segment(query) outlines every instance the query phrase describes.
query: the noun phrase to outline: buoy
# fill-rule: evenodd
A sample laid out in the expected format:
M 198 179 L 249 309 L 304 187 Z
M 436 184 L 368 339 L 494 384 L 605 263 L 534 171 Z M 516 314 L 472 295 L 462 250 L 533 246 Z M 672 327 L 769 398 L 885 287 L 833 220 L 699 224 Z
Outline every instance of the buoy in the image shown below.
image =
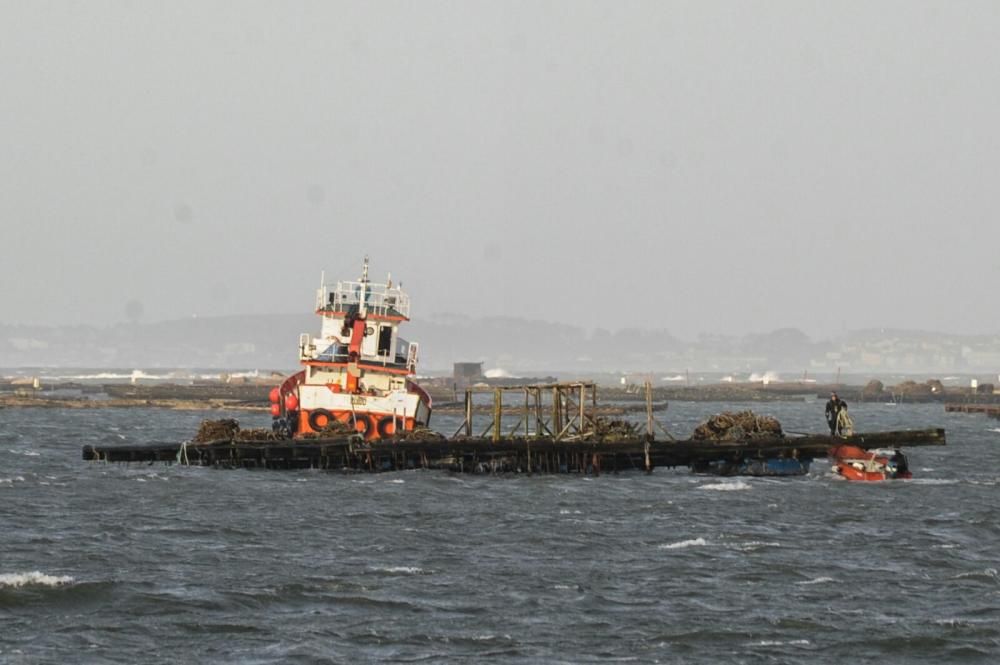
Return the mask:
M 280 400 L 280 392 L 278 387 L 274 387 L 269 393 L 269 398 L 270 402 L 274 404 L 278 404 Z
M 281 409 L 279 404 L 275 403 L 270 406 L 270 412 L 273 417 L 279 417 L 281 414 Z
M 284 402 L 285 410 L 288 411 L 294 411 L 298 409 L 298 400 L 296 394 L 290 393 L 285 396 Z

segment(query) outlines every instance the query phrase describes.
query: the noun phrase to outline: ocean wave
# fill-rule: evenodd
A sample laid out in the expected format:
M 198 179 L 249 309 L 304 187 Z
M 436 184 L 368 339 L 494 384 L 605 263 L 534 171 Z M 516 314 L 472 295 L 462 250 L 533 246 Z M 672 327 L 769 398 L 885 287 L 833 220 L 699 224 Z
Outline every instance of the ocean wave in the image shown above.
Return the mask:
M 763 640 L 756 642 L 749 643 L 748 646 L 774 646 L 797 645 L 802 646 L 812 644 L 808 639 L 798 639 L 796 640 L 790 640 L 786 641 L 776 640 Z
M 57 375 L 50 378 L 63 381 L 106 380 L 123 380 L 127 379 L 162 380 L 168 380 L 182 378 L 173 373 L 159 374 L 150 374 L 141 370 L 134 370 L 128 373 L 118 372 L 100 372 L 89 374 L 73 374 Z
M 749 541 L 733 546 L 740 551 L 754 551 L 761 548 L 768 547 L 781 547 L 780 543 L 776 542 L 758 541 Z
M 998 576 L 998 570 L 994 568 L 987 568 L 983 570 L 963 573 L 953 576 L 953 579 L 979 578 L 996 579 Z
M 0 485 L 5 484 L 12 484 L 16 482 L 25 482 L 25 478 L 21 475 L 9 478 L 0 478 Z
M 410 575 L 418 575 L 425 574 L 424 569 L 414 566 L 390 566 L 386 567 L 373 567 L 369 570 L 376 573 L 384 573 L 397 575 L 401 574 Z
M 703 538 L 699 537 L 700 538 L 686 540 L 668 544 L 662 544 L 658 546 L 658 548 L 667 550 L 680 549 L 697 546 L 705 546 L 709 543 Z
M 75 579 L 69 576 L 54 576 L 45 574 L 39 571 L 34 571 L 30 572 L 6 574 L 0 574 L 0 588 L 19 588 L 27 586 L 36 586 L 57 587 L 73 583 Z
M 797 585 L 809 585 L 829 583 L 836 582 L 833 578 L 824 576 L 816 578 L 796 582 Z
M 733 491 L 750 490 L 752 486 L 744 481 L 736 481 L 734 482 L 728 482 L 712 483 L 701 485 L 697 488 L 702 490 L 725 491 Z
M 943 626 L 953 628 L 961 628 L 976 627 L 993 623 L 991 619 L 978 619 L 960 618 L 956 617 L 954 618 L 940 618 L 933 621 L 935 625 Z
M 470 638 L 474 641 L 488 641 L 501 640 L 508 641 L 512 640 L 512 636 L 508 634 L 498 635 L 485 633 L 483 634 L 475 635 Z

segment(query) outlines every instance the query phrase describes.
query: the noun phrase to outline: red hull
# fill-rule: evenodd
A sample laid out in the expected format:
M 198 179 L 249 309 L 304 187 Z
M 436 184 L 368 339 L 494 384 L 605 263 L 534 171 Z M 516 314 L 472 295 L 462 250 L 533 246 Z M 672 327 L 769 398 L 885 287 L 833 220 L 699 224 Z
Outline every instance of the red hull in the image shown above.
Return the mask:
M 912 478 L 912 474 L 908 469 L 905 457 L 898 451 L 891 451 L 887 454 L 865 450 L 856 446 L 844 444 L 831 448 L 828 453 L 828 457 L 834 462 L 834 471 L 845 479 L 855 481 L 880 481 L 896 479 L 907 479 Z
M 883 471 L 866 471 L 860 470 L 847 463 L 838 463 L 836 466 L 836 472 L 847 480 L 858 481 L 880 481 L 896 479 L 907 479 L 912 478 L 912 473 L 908 471 L 900 473 L 890 474 Z

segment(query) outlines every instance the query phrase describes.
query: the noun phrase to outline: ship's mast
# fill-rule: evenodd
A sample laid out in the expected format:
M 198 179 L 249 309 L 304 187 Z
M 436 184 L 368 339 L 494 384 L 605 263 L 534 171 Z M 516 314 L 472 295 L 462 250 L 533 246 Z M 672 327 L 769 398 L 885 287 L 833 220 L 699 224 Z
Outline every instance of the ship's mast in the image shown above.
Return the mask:
M 359 313 L 362 319 L 367 316 L 367 308 L 366 306 L 368 293 L 368 278 L 369 258 L 366 254 L 363 264 L 363 272 L 360 280 L 361 286 L 359 309 Z

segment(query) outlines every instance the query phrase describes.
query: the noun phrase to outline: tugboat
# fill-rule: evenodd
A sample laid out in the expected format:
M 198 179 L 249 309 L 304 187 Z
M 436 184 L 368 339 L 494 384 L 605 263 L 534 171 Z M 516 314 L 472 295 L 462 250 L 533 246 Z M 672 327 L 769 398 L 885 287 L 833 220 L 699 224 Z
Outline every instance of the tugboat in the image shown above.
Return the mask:
M 416 370 L 418 344 L 399 337 L 399 325 L 410 320 L 410 301 L 401 284 L 394 286 L 390 275 L 384 284 L 369 281 L 368 257 L 365 257 L 361 277 L 356 281 L 339 281 L 331 288 L 322 276 L 316 299 L 316 314 L 323 319 L 319 338 L 304 332 L 299 338 L 299 358 L 303 370 L 291 376 L 269 393 L 274 431 L 296 438 L 328 433 L 332 435 L 355 432 L 370 441 L 427 426 L 431 412 L 432 399 L 412 378 Z
M 899 449 L 883 449 L 865 450 L 856 446 L 843 444 L 831 448 L 828 453 L 828 457 L 834 462 L 833 471 L 848 480 L 865 481 L 878 481 L 894 479 L 911 479 L 913 474 L 909 471 L 907 459 Z

